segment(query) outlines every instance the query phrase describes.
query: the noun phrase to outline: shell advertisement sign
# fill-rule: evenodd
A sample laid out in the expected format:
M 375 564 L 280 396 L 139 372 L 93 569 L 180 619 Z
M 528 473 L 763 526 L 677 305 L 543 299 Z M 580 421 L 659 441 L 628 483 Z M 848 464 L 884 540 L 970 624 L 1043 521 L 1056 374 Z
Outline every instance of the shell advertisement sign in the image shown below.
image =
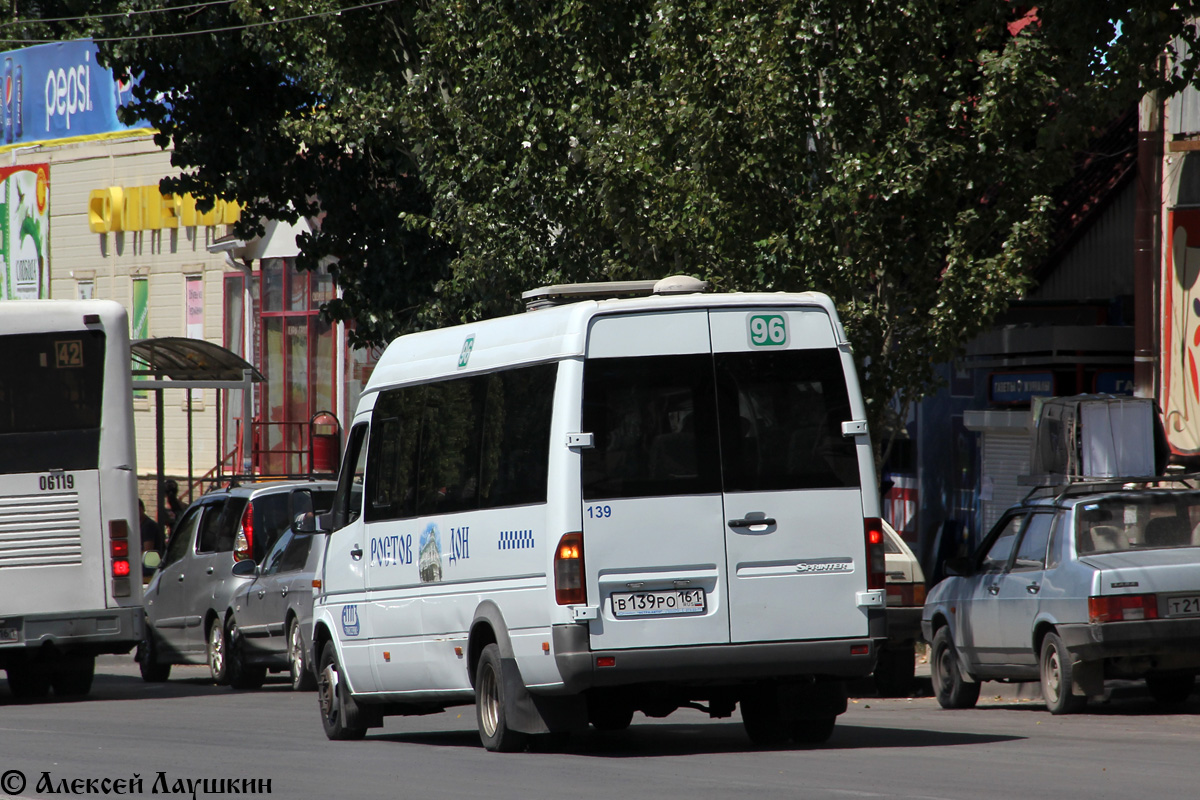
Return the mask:
M 0 167 L 0 257 L 3 280 L 0 286 L 0 299 L 36 299 L 49 297 L 49 270 L 48 265 L 49 243 L 48 164 Z

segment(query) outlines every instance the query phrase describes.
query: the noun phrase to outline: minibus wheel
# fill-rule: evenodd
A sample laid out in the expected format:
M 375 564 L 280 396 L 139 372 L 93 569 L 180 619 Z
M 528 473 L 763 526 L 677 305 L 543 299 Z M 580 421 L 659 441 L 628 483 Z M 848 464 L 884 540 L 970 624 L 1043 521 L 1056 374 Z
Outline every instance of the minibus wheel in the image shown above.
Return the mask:
M 323 727 L 329 740 L 351 740 L 362 739 L 366 732 L 366 726 L 358 723 L 357 715 L 348 714 L 347 690 L 341 678 L 334 644 L 331 640 L 323 647 L 319 668 L 317 687 Z
M 475 684 L 477 721 L 481 741 L 487 750 L 498 752 L 517 752 L 525 749 L 528 742 L 527 734 L 509 728 L 507 722 L 503 676 L 499 647 L 494 642 L 483 648 L 477 667 Z

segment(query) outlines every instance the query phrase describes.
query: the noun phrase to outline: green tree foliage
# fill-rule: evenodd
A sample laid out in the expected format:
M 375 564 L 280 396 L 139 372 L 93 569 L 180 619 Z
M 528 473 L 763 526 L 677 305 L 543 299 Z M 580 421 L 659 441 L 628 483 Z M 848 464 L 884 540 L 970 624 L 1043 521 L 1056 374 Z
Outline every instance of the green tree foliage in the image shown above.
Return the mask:
M 1053 188 L 1064 180 L 1088 135 L 1151 88 L 1178 88 L 1196 65 L 1181 56 L 1164 72 L 1162 54 L 1195 40 L 1190 3 L 1166 1 L 1048 0 L 1035 10 L 1005 0 L 807 0 L 803 2 L 634 0 L 616 5 L 579 0 L 448 0 L 444 2 L 325 0 L 234 0 L 205 4 L 123 0 L 126 16 L 96 18 L 94 33 L 109 64 L 142 76 L 130 113 L 150 120 L 186 174 L 165 187 L 241 200 L 255 216 L 323 215 L 320 230 L 303 243 L 305 267 L 338 259 L 334 269 L 345 296 L 327 309 L 335 318 L 357 318 L 359 339 L 377 341 L 407 330 L 516 311 L 521 291 L 545 283 L 693 274 L 723 289 L 821 290 L 835 298 L 856 349 L 876 430 L 892 400 L 904 406 L 936 385 L 935 370 L 1027 287 L 1026 274 L 1045 249 Z

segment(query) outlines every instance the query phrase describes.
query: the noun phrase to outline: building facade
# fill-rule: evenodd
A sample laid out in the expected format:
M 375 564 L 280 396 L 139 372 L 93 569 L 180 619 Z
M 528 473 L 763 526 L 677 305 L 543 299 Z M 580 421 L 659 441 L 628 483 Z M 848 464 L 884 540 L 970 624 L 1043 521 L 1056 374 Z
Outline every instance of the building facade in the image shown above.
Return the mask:
M 102 298 L 120 301 L 129 311 L 132 339 L 184 337 L 220 344 L 252 364 L 265 379 L 253 389 L 251 420 L 243 420 L 241 391 L 165 389 L 163 393 L 163 472 L 178 481 L 183 500 L 195 495 L 218 474 L 308 472 L 311 421 L 320 411 L 344 421 L 371 370 L 372 354 L 348 349 L 343 328 L 320 320 L 319 307 L 336 293 L 330 275 L 295 271 L 296 229 L 272 223 L 265 238 L 229 248 L 230 226 L 241 217 L 237 204 L 218 201 L 206 212 L 195 197 L 163 195 L 158 182 L 179 172 L 152 139 L 153 130 L 119 122 L 115 112 L 129 89 L 95 63 L 96 47 L 86 39 L 4 53 L 5 102 L 0 110 L 0 229 L 3 269 L 2 298 Z M 135 390 L 135 419 L 139 476 L 151 484 L 142 497 L 154 497 L 158 432 L 153 391 Z M 242 448 L 242 425 L 251 425 L 251 453 Z

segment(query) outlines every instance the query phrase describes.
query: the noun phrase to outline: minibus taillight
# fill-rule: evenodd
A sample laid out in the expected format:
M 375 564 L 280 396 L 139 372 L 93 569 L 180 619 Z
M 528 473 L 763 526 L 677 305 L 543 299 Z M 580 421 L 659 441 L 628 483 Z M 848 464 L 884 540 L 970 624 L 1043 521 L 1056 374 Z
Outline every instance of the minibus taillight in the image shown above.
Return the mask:
M 117 519 L 109 522 L 112 589 L 112 597 L 127 597 L 131 595 L 131 586 L 130 581 L 131 567 L 128 559 L 129 551 L 129 534 L 130 526 L 127 520 Z
M 883 543 L 884 537 L 881 518 L 864 518 L 867 559 L 867 581 L 869 590 L 886 589 L 886 568 L 884 547 Z
M 248 502 L 241 518 L 238 532 L 235 539 L 234 554 L 235 562 L 252 558 L 253 552 L 253 504 Z
M 587 604 L 584 574 L 583 541 L 581 532 L 572 532 L 562 536 L 555 551 L 554 562 L 554 573 L 557 605 Z
M 1101 623 L 1119 621 L 1129 621 L 1152 620 L 1158 618 L 1158 603 L 1156 594 L 1092 596 L 1088 599 L 1089 623 Z

